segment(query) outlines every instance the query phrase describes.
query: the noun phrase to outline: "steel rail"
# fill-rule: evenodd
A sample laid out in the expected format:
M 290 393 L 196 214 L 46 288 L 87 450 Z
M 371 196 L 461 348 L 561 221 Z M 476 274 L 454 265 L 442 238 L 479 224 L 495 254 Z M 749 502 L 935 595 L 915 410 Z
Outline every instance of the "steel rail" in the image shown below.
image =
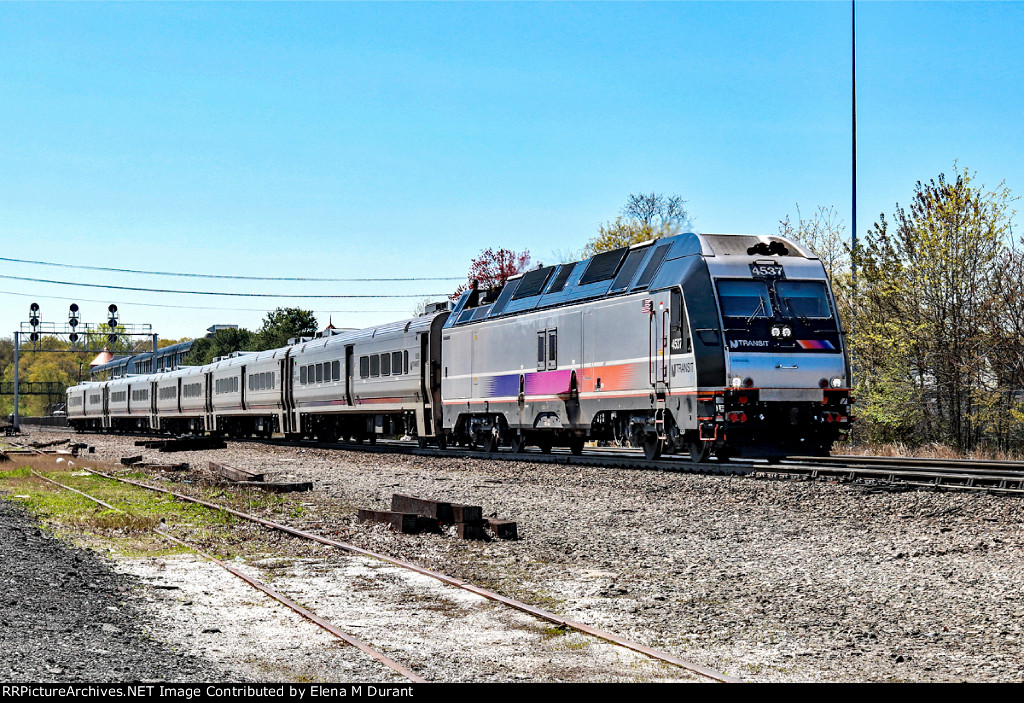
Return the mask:
M 840 465 L 790 464 L 770 464 L 757 471 L 762 474 L 806 475 L 815 478 L 830 477 L 849 480 L 870 479 L 894 485 L 995 492 L 1012 495 L 1024 495 L 1024 475 L 999 473 L 959 472 L 955 470 L 908 468 L 860 467 L 852 465 Z
M 1003 460 L 980 460 L 908 457 L 859 456 L 854 455 L 834 455 L 827 457 L 804 457 L 796 456 L 790 457 L 785 461 L 804 463 L 817 463 L 833 465 L 864 466 L 887 466 L 925 468 L 933 470 L 1000 471 L 1024 475 L 1024 462 Z
M 197 547 L 158 528 L 152 528 L 154 532 L 170 541 L 186 547 L 219 566 L 248 584 L 279 602 L 342 641 L 358 649 L 414 683 L 428 683 L 425 679 L 353 636 L 340 630 L 328 621 L 312 612 L 254 578 L 209 554 Z M 84 497 L 108 509 L 124 514 L 129 513 L 84 492 L 51 479 L 31 469 L 32 474 L 43 480 Z
M 106 478 L 164 494 L 213 509 L 218 510 L 281 532 L 337 548 L 347 552 L 382 561 L 440 581 L 446 584 L 472 593 L 561 626 L 575 630 L 687 670 L 715 681 L 740 684 L 742 680 L 717 671 L 605 631 L 501 595 L 457 578 L 427 569 L 403 560 L 277 523 L 224 506 L 143 483 L 111 475 L 85 467 L 80 467 L 85 471 Z

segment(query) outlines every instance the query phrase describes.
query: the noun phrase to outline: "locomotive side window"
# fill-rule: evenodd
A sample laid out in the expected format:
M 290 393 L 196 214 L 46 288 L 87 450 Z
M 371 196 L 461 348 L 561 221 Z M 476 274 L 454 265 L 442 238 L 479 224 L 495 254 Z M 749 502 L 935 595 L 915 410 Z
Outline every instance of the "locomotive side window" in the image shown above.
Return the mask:
M 391 357 L 389 353 L 385 353 L 381 355 L 381 376 L 387 376 L 391 375 Z
M 779 301 L 787 307 L 795 317 L 805 318 L 828 319 L 832 314 L 823 282 L 813 281 L 779 281 L 776 286 Z
M 538 332 L 537 347 L 537 370 L 544 370 L 546 367 L 546 333 L 543 331 Z
M 671 291 L 670 347 L 671 353 L 689 353 L 692 349 L 692 341 L 690 336 L 681 293 L 677 288 Z
M 315 367 L 315 376 L 317 384 L 323 382 L 323 363 L 318 363 Z
M 332 362 L 332 374 L 333 380 L 337 381 L 341 380 L 340 361 L 336 361 Z
M 307 367 L 303 365 L 300 369 L 300 384 L 304 386 L 307 382 Z
M 359 364 L 360 374 L 360 378 L 367 378 L 369 375 L 369 356 L 361 356 Z
M 747 280 L 724 280 L 718 282 L 718 287 L 723 316 L 728 317 L 761 318 L 769 318 L 773 316 L 773 310 L 767 285 L 763 281 Z
M 402 352 L 392 352 L 392 363 L 393 375 L 398 375 L 403 373 L 402 356 Z
M 375 354 L 370 356 L 370 377 L 379 377 L 380 373 L 380 364 L 379 355 Z
M 557 329 L 548 330 L 548 350 L 547 369 L 551 370 L 557 368 Z

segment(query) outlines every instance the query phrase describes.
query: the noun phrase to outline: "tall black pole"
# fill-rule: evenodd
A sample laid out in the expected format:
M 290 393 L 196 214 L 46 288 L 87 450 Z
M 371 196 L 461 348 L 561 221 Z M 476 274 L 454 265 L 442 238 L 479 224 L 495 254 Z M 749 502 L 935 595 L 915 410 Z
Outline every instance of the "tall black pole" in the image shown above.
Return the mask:
M 856 33 L 855 10 L 855 0 L 851 0 L 852 74 L 852 219 L 852 228 L 851 245 L 854 256 L 852 263 L 852 273 L 854 285 L 856 283 L 856 259 L 857 233 L 857 146 L 856 129 L 857 125 L 856 114 Z

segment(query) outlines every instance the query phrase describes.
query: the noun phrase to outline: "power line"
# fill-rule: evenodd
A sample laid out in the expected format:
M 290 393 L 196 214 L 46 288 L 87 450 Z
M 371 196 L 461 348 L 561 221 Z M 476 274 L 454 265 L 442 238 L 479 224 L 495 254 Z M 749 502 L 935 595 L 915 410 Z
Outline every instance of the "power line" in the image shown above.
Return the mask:
M 325 278 L 303 277 L 267 277 L 192 273 L 180 272 L 166 272 L 67 264 L 61 263 L 0 257 L 0 261 L 65 268 L 148 275 L 197 278 L 261 281 L 316 282 L 399 282 L 422 281 L 461 281 L 465 277 L 412 277 L 356 278 Z
M 326 299 L 362 299 L 385 298 L 418 298 L 437 297 L 447 295 L 446 293 L 390 294 L 365 294 L 329 295 L 258 293 L 217 292 L 209 291 L 190 291 L 109 285 L 103 284 L 80 283 L 4 275 L 0 275 L 0 278 L 13 280 L 71 286 L 156 293 L 191 295 L 204 295 L 238 297 L 279 298 Z
M 130 302 L 123 302 L 117 301 L 121 304 L 135 306 L 189 310 L 208 310 L 230 312 L 267 312 L 266 308 L 245 308 L 214 306 L 195 306 Z M 86 298 L 39 295 L 0 290 L 0 295 L 10 295 L 29 298 L 67 301 L 76 302 L 91 302 L 105 304 L 110 303 L 110 300 L 91 299 Z M 319 310 L 314 312 L 333 314 L 378 313 L 384 313 L 401 314 L 406 311 L 384 310 L 367 310 Z

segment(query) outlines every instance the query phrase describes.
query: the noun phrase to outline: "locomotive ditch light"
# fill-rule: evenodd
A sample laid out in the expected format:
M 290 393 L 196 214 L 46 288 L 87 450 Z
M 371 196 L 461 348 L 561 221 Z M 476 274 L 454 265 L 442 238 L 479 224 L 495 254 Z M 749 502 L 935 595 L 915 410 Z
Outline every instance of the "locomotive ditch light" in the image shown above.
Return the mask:
M 843 378 L 838 376 L 831 379 L 831 384 L 833 388 L 840 388 L 843 383 Z
M 742 384 L 742 379 L 737 376 L 731 379 L 731 384 L 732 388 L 741 388 Z

